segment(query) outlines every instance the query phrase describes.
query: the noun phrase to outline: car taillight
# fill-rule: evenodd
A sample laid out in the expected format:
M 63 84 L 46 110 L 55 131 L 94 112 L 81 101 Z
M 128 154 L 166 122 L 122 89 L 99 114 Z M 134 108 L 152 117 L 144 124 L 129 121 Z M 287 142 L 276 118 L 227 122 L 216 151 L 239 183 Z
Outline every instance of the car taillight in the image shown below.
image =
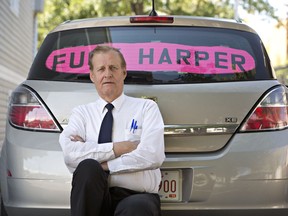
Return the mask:
M 137 16 L 133 17 L 130 17 L 130 23 L 172 23 L 174 22 L 174 18 L 173 17 L 163 16 Z
M 268 93 L 266 95 L 253 111 L 252 113 L 245 122 L 243 126 L 241 127 L 240 131 L 244 132 L 247 131 L 259 131 L 272 130 L 283 129 L 288 127 L 288 92 L 286 87 L 282 86 L 275 88 Z
M 8 117 L 9 121 L 13 126 L 24 129 L 42 131 L 55 131 L 59 132 L 60 130 L 55 122 L 49 112 L 33 92 L 27 88 L 20 86 L 13 92 L 10 99 Z

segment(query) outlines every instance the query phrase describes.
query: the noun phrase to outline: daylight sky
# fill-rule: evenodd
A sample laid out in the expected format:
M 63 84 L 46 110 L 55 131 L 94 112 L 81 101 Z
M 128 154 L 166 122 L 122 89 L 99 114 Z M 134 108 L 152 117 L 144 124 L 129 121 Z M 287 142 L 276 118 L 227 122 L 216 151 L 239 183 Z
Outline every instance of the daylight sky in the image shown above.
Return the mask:
M 244 10 L 239 10 L 239 14 L 240 18 L 244 20 L 244 22 L 254 29 L 260 36 L 267 50 L 272 62 L 273 66 L 281 66 L 286 64 L 286 60 L 288 57 L 286 53 L 286 34 L 287 34 L 285 26 L 279 27 L 281 28 L 276 28 L 277 24 L 276 20 L 273 19 L 266 16 L 260 15 L 248 15 Z M 288 16 L 288 0 L 269 0 L 270 4 L 275 7 L 277 11 L 276 14 L 280 17 L 282 21 L 285 21 Z

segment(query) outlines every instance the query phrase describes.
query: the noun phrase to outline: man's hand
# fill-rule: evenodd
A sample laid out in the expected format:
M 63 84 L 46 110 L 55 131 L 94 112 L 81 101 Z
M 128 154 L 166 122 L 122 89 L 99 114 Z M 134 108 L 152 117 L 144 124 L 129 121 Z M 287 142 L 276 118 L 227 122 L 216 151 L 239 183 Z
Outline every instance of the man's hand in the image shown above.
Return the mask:
M 132 152 L 132 151 L 136 149 L 140 141 L 122 141 L 124 142 L 119 142 L 113 143 L 113 150 L 116 157 L 118 157 L 126 153 Z
M 131 152 L 136 149 L 140 141 L 125 141 L 121 142 L 117 142 L 113 143 L 113 150 L 116 158 L 122 155 L 123 154 Z M 108 165 L 106 160 L 105 162 L 102 162 L 101 165 L 104 171 L 109 171 Z
M 81 142 L 85 142 L 83 138 L 78 135 L 73 135 L 71 136 L 70 137 L 71 141 L 75 142 L 80 141 Z
M 102 163 L 101 164 L 101 165 L 104 171 L 109 171 L 108 165 L 106 161 Z

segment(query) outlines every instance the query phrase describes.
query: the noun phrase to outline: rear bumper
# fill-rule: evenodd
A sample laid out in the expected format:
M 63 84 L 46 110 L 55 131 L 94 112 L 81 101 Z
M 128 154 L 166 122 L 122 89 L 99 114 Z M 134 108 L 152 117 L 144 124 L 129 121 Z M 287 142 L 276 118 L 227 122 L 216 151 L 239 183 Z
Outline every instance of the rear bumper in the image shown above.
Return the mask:
M 8 188 L 8 193 L 6 196 L 6 201 L 3 196 L 5 208 L 9 216 L 27 216 L 35 216 L 39 215 L 46 216 L 57 216 L 70 215 L 70 201 L 69 199 L 70 195 L 71 183 L 70 179 L 68 180 L 40 180 L 22 179 L 18 179 L 8 178 L 7 182 Z
M 215 188 L 207 200 L 207 191 L 203 190 L 203 195 L 201 199 L 176 203 L 161 203 L 162 212 L 162 216 L 173 216 L 177 215 L 181 216 L 214 215 L 239 215 L 251 216 L 260 215 L 286 216 L 288 212 L 287 194 L 288 186 L 288 180 L 255 180 L 250 182 L 244 181 L 234 182 L 230 189 Z M 9 216 L 36 216 L 40 215 L 47 216 L 70 216 L 70 206 L 69 201 L 71 185 L 70 187 L 70 180 L 35 180 L 13 179 L 8 179 L 9 200 L 6 200 L 5 205 Z

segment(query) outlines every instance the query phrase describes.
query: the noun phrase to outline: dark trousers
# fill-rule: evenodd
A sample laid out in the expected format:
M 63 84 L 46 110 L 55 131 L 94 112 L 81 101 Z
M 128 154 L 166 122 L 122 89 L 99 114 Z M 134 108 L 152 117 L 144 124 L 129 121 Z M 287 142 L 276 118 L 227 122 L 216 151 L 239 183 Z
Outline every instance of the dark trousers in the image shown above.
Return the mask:
M 73 175 L 71 195 L 71 216 L 136 216 L 161 216 L 159 194 L 142 193 L 118 187 L 109 188 L 108 183 L 108 178 L 109 174 L 105 172 L 97 161 L 92 159 L 88 159 L 81 162 L 76 169 Z

